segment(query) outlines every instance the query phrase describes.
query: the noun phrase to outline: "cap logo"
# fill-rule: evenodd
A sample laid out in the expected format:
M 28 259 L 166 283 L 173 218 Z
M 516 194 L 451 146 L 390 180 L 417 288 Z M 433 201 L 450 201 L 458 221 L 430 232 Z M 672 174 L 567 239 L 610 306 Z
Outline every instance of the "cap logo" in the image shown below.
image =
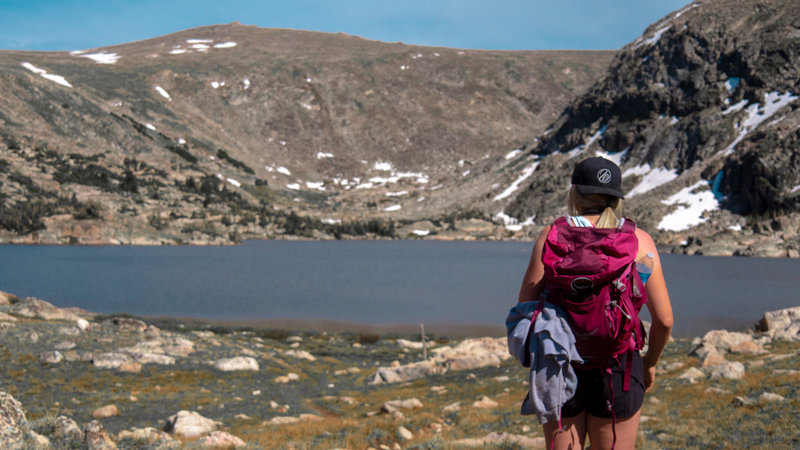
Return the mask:
M 612 174 L 610 170 L 606 168 L 603 168 L 597 172 L 597 177 L 598 181 L 604 184 L 608 184 L 610 182 L 612 178 Z

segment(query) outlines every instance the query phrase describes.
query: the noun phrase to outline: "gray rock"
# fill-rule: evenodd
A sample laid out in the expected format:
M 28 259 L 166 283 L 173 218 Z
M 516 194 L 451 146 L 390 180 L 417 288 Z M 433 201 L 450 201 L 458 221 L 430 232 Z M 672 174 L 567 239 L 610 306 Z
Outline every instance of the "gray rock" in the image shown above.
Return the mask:
M 56 350 L 50 351 L 44 352 L 39 354 L 40 361 L 51 364 L 59 363 L 64 359 L 63 354 Z
M 108 321 L 115 327 L 118 333 L 143 333 L 147 330 L 148 326 L 145 322 L 137 319 L 122 317 L 118 318 L 114 318 Z
M 176 434 L 188 438 L 203 436 L 208 434 L 217 429 L 217 422 L 202 416 L 198 412 L 182 410 L 168 418 L 164 431 L 171 434 Z
M 258 371 L 259 367 L 258 363 L 253 357 L 240 357 L 226 358 L 218 360 L 214 363 L 214 367 L 222 371 L 234 371 L 249 370 Z
M 122 353 L 101 353 L 93 356 L 92 363 L 95 367 L 102 368 L 119 368 L 121 365 L 134 362 L 134 359 L 129 355 Z
M 118 435 L 118 440 L 130 439 L 143 446 L 154 446 L 157 448 L 174 448 L 180 446 L 180 442 L 165 432 L 151 427 L 147 427 L 145 428 L 133 428 L 130 430 L 123 430 Z
M 756 331 L 764 332 L 773 339 L 791 341 L 796 341 L 800 340 L 800 307 L 794 307 L 765 313 L 761 320 L 755 325 Z
M 402 409 L 405 410 L 410 410 L 424 407 L 423 405 L 419 400 L 415 398 L 410 399 L 402 400 L 394 400 L 385 402 L 381 407 L 381 411 L 390 414 Z
M 22 426 L 27 420 L 21 404 L 15 398 L 3 391 L 0 391 L 0 448 L 13 448 L 19 446 L 23 442 L 24 436 Z
M 732 379 L 740 379 L 744 378 L 745 372 L 745 367 L 741 362 L 735 361 L 737 362 L 731 362 L 712 367 L 710 377 L 713 379 L 719 378 Z
M 77 321 L 80 317 L 73 310 L 61 309 L 45 301 L 34 298 L 27 298 L 11 306 L 9 312 L 16 315 L 31 318 L 36 318 L 46 320 L 62 320 Z
M 195 444 L 209 448 L 229 448 L 242 447 L 247 445 L 242 439 L 229 433 L 220 431 L 212 431 L 209 435 L 198 440 Z
M 53 434 L 53 437 L 59 439 L 83 440 L 83 433 L 77 423 L 72 419 L 66 416 L 61 415 L 56 418 Z
M 116 445 L 102 426 L 97 420 L 93 420 L 86 425 L 84 429 L 84 443 L 89 450 L 108 450 L 117 449 Z

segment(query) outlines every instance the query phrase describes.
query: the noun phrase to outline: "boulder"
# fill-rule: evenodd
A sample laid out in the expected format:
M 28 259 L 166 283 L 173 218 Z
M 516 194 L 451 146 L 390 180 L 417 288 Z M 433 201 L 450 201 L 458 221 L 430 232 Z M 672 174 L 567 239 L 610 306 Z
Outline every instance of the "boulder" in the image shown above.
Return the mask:
M 131 356 L 123 353 L 102 353 L 100 354 L 93 355 L 92 362 L 93 365 L 98 368 L 111 368 L 116 369 L 123 365 L 135 362 Z
M 732 379 L 743 379 L 745 372 L 745 367 L 741 362 L 735 361 L 737 362 L 730 362 L 712 367 L 710 377 L 713 379 L 719 378 Z
M 14 322 L 18 320 L 17 318 L 13 316 L 3 312 L 0 312 L 0 322 L 5 322 L 3 321 L 10 322 Z
M 0 448 L 12 448 L 20 446 L 22 444 L 24 437 L 22 426 L 27 420 L 21 404 L 13 397 L 5 392 L 0 391 Z
M 465 339 L 454 347 L 445 346 L 431 350 L 432 359 L 408 364 L 389 367 L 380 367 L 369 381 L 372 384 L 402 382 L 426 377 L 430 375 L 441 374 L 451 370 L 465 370 L 494 365 L 499 365 L 502 361 L 511 357 L 507 348 L 506 338 L 486 338 Z
M 182 410 L 177 413 L 169 417 L 164 428 L 165 432 L 172 434 L 180 435 L 187 438 L 197 437 L 206 435 L 217 429 L 217 423 L 211 419 L 204 417 L 197 412 Z
M 102 426 L 97 420 L 93 420 L 86 425 L 84 429 L 84 443 L 89 450 L 108 450 L 117 449 L 116 445 Z
M 705 334 L 696 348 L 692 350 L 691 354 L 697 355 L 702 362 L 715 354 L 723 355 L 727 353 L 743 353 L 760 354 L 765 352 L 761 344 L 756 342 L 751 334 L 736 332 L 732 332 L 725 330 L 712 330 Z
M 315 357 L 308 352 L 303 350 L 299 350 L 292 349 L 283 353 L 287 356 L 293 357 L 299 359 L 304 359 L 310 361 L 316 361 L 316 357 Z
M 140 320 L 131 318 L 123 317 L 118 317 L 107 321 L 115 327 L 118 333 L 144 333 L 148 327 L 146 323 Z
M 1 291 L 0 292 L 0 305 L 10 305 L 11 303 L 10 299 L 11 295 L 5 292 Z
M 413 439 L 414 437 L 413 433 L 409 430 L 403 426 L 399 426 L 396 431 L 398 437 L 400 441 L 409 441 Z
M 40 361 L 50 364 L 55 364 L 60 362 L 64 359 L 63 354 L 56 350 L 50 351 L 44 352 L 39 354 Z
M 430 375 L 446 373 L 447 368 L 438 364 L 431 360 L 428 360 L 395 367 L 379 367 L 368 383 L 373 384 L 392 383 L 408 381 L 426 377 Z
M 295 381 L 299 380 L 299 375 L 295 373 L 288 373 L 287 375 L 279 376 L 274 378 L 274 382 L 279 383 L 283 383 L 283 384 L 287 383 L 291 381 Z
M 179 446 L 179 442 L 163 431 L 150 427 L 144 428 L 133 428 L 130 430 L 123 430 L 118 435 L 118 440 L 130 439 L 144 446 L 152 446 L 158 448 L 174 448 Z
M 16 315 L 31 318 L 36 318 L 44 320 L 60 320 L 77 321 L 80 317 L 72 310 L 59 308 L 45 301 L 34 298 L 27 298 L 10 306 L 9 312 Z
M 83 432 L 74 420 L 66 416 L 57 416 L 55 423 L 53 433 L 53 437 L 58 439 L 79 440 L 83 440 Z
M 482 396 L 479 400 L 475 401 L 472 406 L 476 408 L 480 408 L 487 409 L 496 408 L 500 405 L 495 401 L 486 396 Z
M 415 398 L 403 400 L 396 400 L 388 401 L 383 404 L 381 408 L 381 412 L 388 413 L 390 414 L 402 409 L 407 410 L 422 408 L 423 404 L 419 400 Z
M 755 326 L 756 331 L 764 332 L 773 339 L 791 341 L 796 341 L 800 340 L 800 306 L 765 313 L 761 320 Z
M 105 406 L 98 408 L 93 411 L 92 416 L 96 419 L 106 418 L 109 417 L 116 416 L 120 414 L 117 406 L 113 404 L 110 404 Z
M 246 446 L 246 443 L 241 439 L 227 432 L 215 431 L 206 436 L 198 440 L 195 444 L 205 448 L 224 448 L 226 449 L 234 447 L 241 447 Z
M 214 367 L 222 371 L 237 371 L 246 370 L 259 371 L 259 364 L 253 357 L 241 357 L 225 358 L 218 360 L 214 363 Z
M 700 370 L 696 368 L 692 367 L 685 372 L 677 378 L 687 380 L 691 383 L 695 383 L 697 379 L 702 379 L 706 378 L 706 374 Z

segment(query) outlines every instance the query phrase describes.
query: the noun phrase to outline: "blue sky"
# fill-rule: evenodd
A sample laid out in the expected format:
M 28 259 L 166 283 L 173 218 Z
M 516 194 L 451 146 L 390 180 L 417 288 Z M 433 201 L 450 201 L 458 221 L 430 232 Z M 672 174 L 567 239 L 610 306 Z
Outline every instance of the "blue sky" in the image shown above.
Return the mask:
M 373 40 L 421 45 L 474 49 L 521 50 L 560 49 L 617 49 L 636 38 L 651 24 L 667 14 L 688 4 L 689 0 L 341 0 L 125 0 L 0 0 L 0 49 L 45 50 L 75 50 L 99 47 L 150 38 L 194 27 L 238 21 L 244 24 L 270 28 L 286 28 L 330 32 L 343 32 Z

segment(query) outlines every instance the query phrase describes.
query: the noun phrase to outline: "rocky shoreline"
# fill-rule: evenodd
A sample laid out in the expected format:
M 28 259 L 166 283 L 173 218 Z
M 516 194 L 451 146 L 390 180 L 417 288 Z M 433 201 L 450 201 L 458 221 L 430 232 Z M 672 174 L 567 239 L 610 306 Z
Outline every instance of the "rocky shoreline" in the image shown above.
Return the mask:
M 0 293 L 0 448 L 228 448 L 235 447 L 258 448 L 386 448 L 541 447 L 543 440 L 538 425 L 517 413 L 525 391 L 524 370 L 511 360 L 503 337 L 458 338 L 434 337 L 422 343 L 418 336 L 363 332 L 306 332 L 214 326 L 202 328 L 199 323 L 161 320 L 157 325 L 126 315 L 105 316 L 73 308 L 58 308 L 42 300 Z M 757 385 L 758 371 L 771 370 L 770 376 L 787 377 L 794 384 L 800 380 L 800 311 L 800 307 L 767 313 L 751 333 L 716 330 L 694 340 L 674 340 L 659 367 L 664 390 L 657 397 L 671 395 L 704 382 L 714 382 L 716 397 L 731 397 L 728 404 L 745 408 L 776 402 L 797 417 L 800 400 L 797 390 L 761 386 L 748 395 L 736 395 L 736 388 L 726 392 L 721 382 L 736 383 L 746 380 Z M 670 446 L 666 437 L 649 428 L 659 424 L 656 417 L 642 424 L 642 442 Z

